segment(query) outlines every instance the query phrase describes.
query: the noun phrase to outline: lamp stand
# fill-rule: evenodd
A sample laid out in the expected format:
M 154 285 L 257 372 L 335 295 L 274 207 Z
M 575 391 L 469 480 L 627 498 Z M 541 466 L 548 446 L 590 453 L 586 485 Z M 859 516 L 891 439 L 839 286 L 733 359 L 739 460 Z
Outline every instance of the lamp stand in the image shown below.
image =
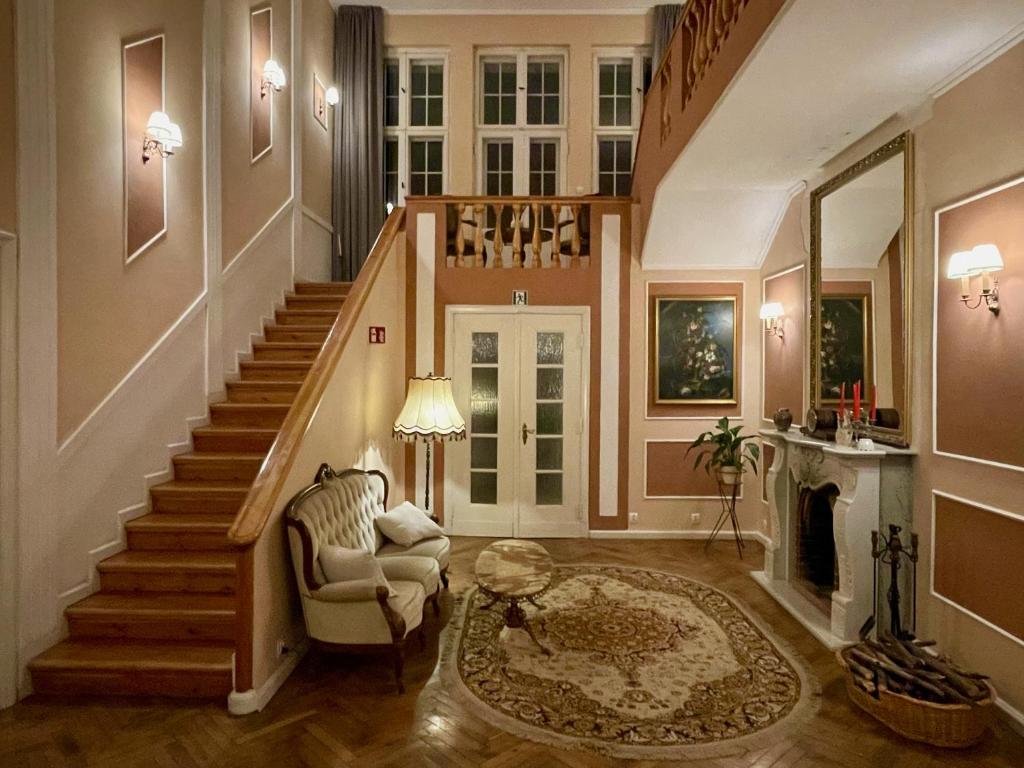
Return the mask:
M 425 512 L 431 520 L 437 522 L 437 517 L 430 513 L 430 475 L 431 453 L 431 446 L 432 440 L 425 440 L 426 448 L 425 475 Z

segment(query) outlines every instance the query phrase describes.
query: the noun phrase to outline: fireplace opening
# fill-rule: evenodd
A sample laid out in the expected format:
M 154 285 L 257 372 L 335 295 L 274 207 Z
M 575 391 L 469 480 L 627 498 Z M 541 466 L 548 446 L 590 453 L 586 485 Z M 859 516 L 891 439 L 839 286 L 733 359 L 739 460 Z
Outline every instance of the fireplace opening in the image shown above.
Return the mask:
M 798 502 L 795 549 L 795 578 L 792 582 L 829 616 L 831 612 L 831 595 L 839 587 L 838 568 L 833 527 L 833 507 L 840 490 L 836 485 L 830 483 L 818 489 L 807 487 L 801 489 Z

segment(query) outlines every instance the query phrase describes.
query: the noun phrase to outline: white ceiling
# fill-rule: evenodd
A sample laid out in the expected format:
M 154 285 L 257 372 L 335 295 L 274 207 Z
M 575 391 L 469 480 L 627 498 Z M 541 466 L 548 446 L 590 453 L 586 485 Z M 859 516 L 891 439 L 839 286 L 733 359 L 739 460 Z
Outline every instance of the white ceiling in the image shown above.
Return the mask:
M 895 114 L 912 112 L 959 72 L 1024 33 L 1024 0 L 857 0 L 792 0 L 717 106 L 663 180 L 657 191 L 642 259 L 646 268 L 725 267 L 757 267 L 762 261 L 780 219 L 800 182 L 813 179 L 823 165 L 831 158 Z
M 649 9 L 663 0 L 518 0 L 514 3 L 496 3 L 491 0 L 377 0 L 371 3 L 367 0 L 332 0 L 334 6 L 376 4 L 389 13 L 446 14 L 444 13 L 513 15 L 520 14 L 559 14 L 563 13 L 586 14 L 609 14 L 646 13 Z
M 903 223 L 904 203 L 904 158 L 901 153 L 844 185 L 821 200 L 821 247 L 823 267 L 854 269 L 875 269 L 893 237 Z

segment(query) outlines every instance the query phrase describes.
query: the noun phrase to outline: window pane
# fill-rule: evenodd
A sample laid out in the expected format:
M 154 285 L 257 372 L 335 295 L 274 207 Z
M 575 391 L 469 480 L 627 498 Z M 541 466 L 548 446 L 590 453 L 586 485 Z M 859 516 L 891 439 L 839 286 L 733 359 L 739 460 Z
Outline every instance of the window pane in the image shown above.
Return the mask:
M 492 400 L 497 399 L 498 393 L 498 373 L 497 368 L 472 368 L 472 399 L 483 399 Z
M 413 97 L 425 95 L 427 82 L 426 70 L 426 66 L 421 64 L 413 64 L 410 66 L 411 80 L 411 94 Z
M 539 96 L 527 96 L 527 122 L 530 124 L 542 124 L 543 120 L 543 98 Z
M 501 99 L 501 117 L 500 122 L 504 125 L 514 125 L 516 121 L 516 98 L 514 94 L 510 96 L 503 96 Z
M 540 438 L 536 440 L 537 450 L 536 468 L 539 470 L 560 470 L 563 466 L 563 442 L 562 438 Z
M 653 63 L 651 57 L 643 57 L 643 72 L 642 76 L 643 84 L 643 93 L 646 95 L 649 90 L 651 84 L 653 73 Z
M 599 176 L 599 195 L 608 195 L 610 196 L 615 194 L 615 178 L 613 173 L 601 173 Z
M 615 164 L 615 142 L 612 140 L 605 140 L 603 139 L 599 141 L 599 173 L 605 173 L 614 170 Z
M 394 60 L 388 60 L 385 64 L 385 85 L 384 122 L 386 126 L 397 126 L 399 122 L 399 71 L 398 62 Z
M 616 90 L 619 95 L 629 94 L 632 86 L 632 65 L 628 63 L 623 63 L 616 66 Z
M 563 403 L 538 403 L 536 407 L 537 423 L 537 435 L 562 435 L 562 419 Z
M 484 96 L 484 109 L 483 122 L 486 124 L 499 124 L 501 117 L 501 101 L 499 96 Z
M 615 64 L 601 64 L 599 67 L 599 94 L 603 96 L 613 94 L 615 85 Z
M 498 333 L 494 332 L 478 332 L 472 334 L 472 363 L 479 364 L 498 364 Z
M 553 96 L 544 96 L 544 123 L 549 125 L 558 124 L 560 116 L 559 111 L 560 98 L 557 95 Z
M 425 142 L 427 146 L 427 169 L 433 172 L 440 172 L 442 169 L 443 161 L 442 140 L 433 140 Z
M 439 174 L 429 174 L 427 181 L 427 187 L 426 194 L 432 196 L 438 196 L 443 194 L 443 187 L 442 176 Z
M 471 441 L 471 468 L 497 469 L 497 459 L 498 439 L 495 437 L 473 437 Z
M 475 434 L 497 434 L 498 429 L 497 410 L 497 400 L 471 400 L 471 431 Z
M 599 100 L 599 124 L 603 126 L 610 126 L 615 124 L 615 99 L 612 97 L 601 97 Z
M 433 126 L 439 126 L 443 125 L 443 98 L 431 98 L 428 100 L 427 119 L 427 124 Z
M 411 98 L 411 105 L 410 124 L 416 126 L 422 126 L 426 124 L 426 98 Z
M 470 501 L 475 504 L 496 504 L 497 500 L 497 474 L 493 472 L 471 472 L 471 478 Z
M 617 104 L 616 111 L 616 125 L 621 126 L 630 126 L 632 118 L 631 115 L 631 109 L 632 101 L 631 96 L 621 96 L 616 99 Z
M 563 397 L 563 368 L 541 368 L 537 370 L 537 400 L 561 400 Z
M 536 475 L 536 496 L 538 505 L 561 505 L 563 496 L 562 489 L 562 473 L 545 473 Z
M 629 172 L 631 169 L 631 141 L 627 140 L 620 140 L 616 142 L 616 161 L 615 170 L 622 172 Z
M 537 364 L 554 364 L 559 365 L 563 364 L 564 333 L 559 332 L 537 333 Z
M 428 66 L 428 93 L 434 96 L 439 96 L 443 95 L 443 65 L 439 64 L 432 64 Z
M 426 168 L 425 160 L 426 154 L 425 142 L 414 140 L 410 142 L 410 158 L 411 170 L 414 174 L 424 172 Z
M 542 65 L 539 63 L 529 63 L 527 69 L 527 89 L 528 93 L 540 93 L 542 90 Z
M 497 63 L 485 62 L 483 66 L 484 75 L 483 84 L 485 94 L 498 94 L 500 87 L 501 64 Z

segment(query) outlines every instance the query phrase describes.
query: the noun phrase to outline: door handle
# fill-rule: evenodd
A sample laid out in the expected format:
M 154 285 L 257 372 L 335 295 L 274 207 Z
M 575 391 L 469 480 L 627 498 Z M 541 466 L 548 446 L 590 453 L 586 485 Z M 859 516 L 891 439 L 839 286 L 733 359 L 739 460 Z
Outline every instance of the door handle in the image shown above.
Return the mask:
M 535 434 L 536 430 L 528 428 L 525 422 L 522 425 L 522 441 L 524 445 L 527 443 L 528 435 L 531 434 Z

